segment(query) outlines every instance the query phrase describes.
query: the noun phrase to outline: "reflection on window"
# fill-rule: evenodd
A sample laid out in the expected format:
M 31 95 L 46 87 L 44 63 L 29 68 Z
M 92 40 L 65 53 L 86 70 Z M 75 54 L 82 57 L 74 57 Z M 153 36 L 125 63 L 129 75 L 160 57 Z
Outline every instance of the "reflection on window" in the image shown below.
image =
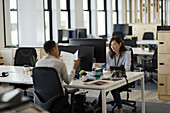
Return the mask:
M 117 18 L 116 5 L 116 0 L 112 0 L 112 8 L 113 12 L 112 16 L 113 24 L 117 24 Z
M 61 28 L 67 29 L 68 27 L 68 12 L 66 12 L 62 11 L 61 14 Z
M 83 0 L 83 8 L 84 10 L 88 10 L 88 0 Z
M 105 31 L 105 12 L 98 12 L 98 35 L 105 35 L 106 34 Z
M 45 32 L 46 36 L 45 34 L 46 40 L 46 41 L 50 40 L 50 26 L 49 13 L 48 11 L 45 11 Z
M 11 17 L 13 18 L 10 18 L 11 28 L 11 44 L 9 45 L 17 45 L 18 43 L 18 31 L 17 27 L 18 29 L 17 20 L 17 12 L 15 11 L 11 11 L 10 13 L 10 17 Z
M 117 13 L 115 12 L 114 11 L 112 16 L 113 20 L 113 24 L 117 24 Z
M 90 34 L 89 31 L 90 26 L 89 21 L 89 12 L 88 11 L 84 11 L 84 26 L 87 30 L 87 34 Z
M 106 32 L 107 24 L 107 20 L 106 17 L 107 19 L 106 14 L 106 6 L 105 8 L 106 3 L 105 2 L 107 1 L 103 0 L 97 0 L 97 6 L 98 12 L 97 16 L 98 18 L 98 33 L 99 37 L 101 35 L 106 35 L 107 33 Z
M 104 10 L 104 0 L 97 0 L 97 10 Z
M 16 0 L 10 0 L 10 9 L 17 9 Z
M 64 10 L 68 9 L 67 8 L 67 5 L 65 4 L 67 4 L 66 1 L 67 0 L 60 0 L 60 8 Z
M 88 29 L 87 30 L 87 34 L 90 34 L 91 33 L 90 29 L 91 25 L 90 26 L 91 21 L 90 23 L 91 20 L 90 15 L 91 15 L 90 2 L 89 4 L 90 0 L 83 0 L 83 7 L 84 13 L 83 11 L 84 19 L 84 28 Z

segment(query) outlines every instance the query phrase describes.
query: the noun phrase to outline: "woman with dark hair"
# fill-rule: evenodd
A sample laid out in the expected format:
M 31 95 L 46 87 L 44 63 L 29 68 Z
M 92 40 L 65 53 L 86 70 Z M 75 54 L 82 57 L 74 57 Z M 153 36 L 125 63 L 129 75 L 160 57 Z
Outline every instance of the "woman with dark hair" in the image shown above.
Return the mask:
M 123 41 L 120 37 L 116 36 L 113 36 L 110 40 L 109 47 L 109 51 L 106 56 L 106 67 L 109 71 L 110 70 L 110 66 L 119 66 L 124 65 L 126 71 L 129 71 L 130 70 L 131 62 L 131 58 L 130 53 L 125 47 L 125 45 Z M 120 90 L 121 90 L 123 86 L 121 87 L 111 91 L 112 94 L 118 109 L 119 109 L 119 113 L 123 113 L 123 109 L 120 95 Z M 96 108 L 96 112 L 97 111 L 100 109 L 101 109 L 101 94 L 100 92 L 98 106 L 100 106 Z M 109 93 L 108 91 L 106 95 Z

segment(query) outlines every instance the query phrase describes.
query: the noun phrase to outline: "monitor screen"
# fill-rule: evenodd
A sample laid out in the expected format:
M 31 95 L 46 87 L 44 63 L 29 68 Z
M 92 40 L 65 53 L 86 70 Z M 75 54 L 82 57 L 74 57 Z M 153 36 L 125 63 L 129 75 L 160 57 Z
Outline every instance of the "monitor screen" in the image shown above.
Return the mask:
M 127 24 L 114 24 L 114 32 L 122 32 L 124 36 L 125 35 L 128 35 L 129 33 L 129 25 Z
M 63 30 L 58 30 L 58 43 L 68 43 L 69 39 L 69 31 L 67 30 L 61 29 Z
M 129 31 L 128 35 L 132 35 L 133 34 L 132 31 L 132 26 L 129 26 Z
M 69 40 L 69 44 L 74 45 L 93 46 L 95 47 L 94 56 L 94 57 L 96 60 L 96 62 L 101 63 L 105 63 L 106 61 L 106 39 L 90 39 L 84 38 L 86 39 L 81 38 L 83 39 L 71 39 Z
M 94 46 L 80 46 L 66 45 L 67 46 L 62 45 L 58 45 L 59 51 L 64 51 L 72 53 L 74 53 L 78 50 L 79 51 L 78 55 L 79 59 L 79 66 L 77 70 L 79 72 L 80 70 L 91 71 L 92 71 L 92 67 L 94 55 Z
M 77 38 L 87 38 L 87 30 L 85 29 L 76 29 L 77 33 Z

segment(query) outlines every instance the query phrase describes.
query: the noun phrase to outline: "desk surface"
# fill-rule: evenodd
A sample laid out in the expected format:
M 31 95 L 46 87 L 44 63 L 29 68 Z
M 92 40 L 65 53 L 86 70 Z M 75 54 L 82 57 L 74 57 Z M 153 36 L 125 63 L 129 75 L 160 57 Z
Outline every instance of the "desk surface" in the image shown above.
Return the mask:
M 84 81 L 83 83 L 81 79 L 75 80 L 72 81 L 69 85 L 65 85 L 65 87 L 74 88 L 90 89 L 100 90 L 110 88 L 108 87 L 113 87 L 111 88 L 115 87 L 113 86 L 120 87 L 119 85 L 126 84 L 126 82 L 125 78 L 122 78 L 122 80 L 114 81 L 110 81 L 113 82 L 106 85 L 99 85 L 101 86 L 95 85 L 91 85 L 93 84 L 88 85 L 84 85 Z M 127 78 L 129 83 L 137 80 L 143 77 L 144 73 L 142 72 L 126 72 Z M 111 74 L 108 74 L 108 76 L 111 76 Z
M 33 83 L 32 79 L 31 74 L 30 72 L 26 73 L 24 73 L 24 67 L 18 66 L 0 66 L 0 74 L 3 74 L 1 73 L 4 72 L 8 72 L 9 74 L 7 77 L 0 77 L 0 82 L 3 83 L 7 83 L 22 84 L 31 84 Z M 1 75 L 0 75 L 1 76 L 3 75 Z
M 140 48 L 132 48 L 133 50 L 133 54 L 140 55 L 153 55 L 154 53 L 154 51 L 149 52 L 149 50 L 150 49 L 146 48 L 143 50 Z
M 142 45 L 140 44 L 144 45 L 153 44 L 157 45 L 158 44 L 158 40 L 139 40 L 136 42 L 138 45 Z
M 16 66 L 0 66 L 0 73 L 5 72 L 9 72 L 9 76 L 5 77 L 0 77 L 0 82 L 4 83 L 8 83 L 25 84 L 33 84 L 33 83 L 32 79 L 31 74 L 25 74 L 23 71 L 24 67 Z M 80 80 L 73 80 L 70 85 L 64 85 L 67 87 L 75 88 L 88 89 L 97 90 L 101 90 L 102 94 L 102 112 L 105 113 L 107 112 L 106 101 L 106 92 L 117 88 L 122 86 L 126 84 L 126 80 L 124 79 L 117 81 L 112 81 L 112 83 L 105 85 L 100 86 L 92 85 L 84 85 L 82 81 L 82 80 L 78 79 Z M 142 72 L 127 72 L 127 78 L 129 82 L 130 83 L 139 79 L 141 79 L 141 88 L 142 88 L 141 92 L 142 104 L 141 103 L 142 109 L 142 113 L 145 113 L 145 105 L 144 88 L 144 73 Z

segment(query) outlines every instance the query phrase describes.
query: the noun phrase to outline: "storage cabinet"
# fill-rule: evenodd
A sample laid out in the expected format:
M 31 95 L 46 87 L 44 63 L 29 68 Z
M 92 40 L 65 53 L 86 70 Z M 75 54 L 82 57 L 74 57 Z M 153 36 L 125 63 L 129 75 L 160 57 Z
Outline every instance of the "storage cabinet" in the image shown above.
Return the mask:
M 170 31 L 159 31 L 158 34 L 158 43 L 159 41 L 158 48 L 158 97 L 159 99 L 163 99 L 170 100 L 170 43 L 169 45 L 170 39 Z

